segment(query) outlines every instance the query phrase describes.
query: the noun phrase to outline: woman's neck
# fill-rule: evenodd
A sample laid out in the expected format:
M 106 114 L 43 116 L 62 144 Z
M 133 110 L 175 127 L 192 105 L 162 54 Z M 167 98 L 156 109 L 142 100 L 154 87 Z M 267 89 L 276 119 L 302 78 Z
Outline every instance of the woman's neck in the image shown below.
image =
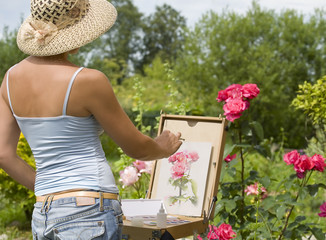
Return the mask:
M 68 58 L 69 53 L 62 53 L 62 54 L 50 56 L 31 56 L 26 59 L 26 60 L 34 63 L 43 64 L 47 64 L 64 65 L 75 65 L 69 61 Z

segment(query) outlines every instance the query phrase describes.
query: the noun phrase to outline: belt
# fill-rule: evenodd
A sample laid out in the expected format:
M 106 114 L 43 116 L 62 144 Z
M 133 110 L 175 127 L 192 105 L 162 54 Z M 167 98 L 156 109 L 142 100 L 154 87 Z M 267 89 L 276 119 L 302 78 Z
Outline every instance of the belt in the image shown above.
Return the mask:
M 51 194 L 44 196 L 37 196 L 36 199 L 37 202 L 43 202 L 51 196 L 51 199 L 52 201 L 57 200 L 62 198 L 73 197 L 86 197 L 90 198 L 109 199 L 117 200 L 119 199 L 118 194 L 101 192 L 85 191 L 76 191 L 74 192 L 70 192 L 59 194 Z

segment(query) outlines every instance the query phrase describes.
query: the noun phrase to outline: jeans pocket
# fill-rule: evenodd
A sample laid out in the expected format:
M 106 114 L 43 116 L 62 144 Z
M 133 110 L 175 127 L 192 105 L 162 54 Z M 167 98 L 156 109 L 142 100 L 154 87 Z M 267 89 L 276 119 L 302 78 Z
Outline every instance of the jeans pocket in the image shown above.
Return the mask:
M 103 235 L 104 235 L 105 231 L 104 221 L 90 221 L 86 222 L 77 222 L 61 225 L 55 228 L 53 228 L 54 235 L 54 239 L 57 240 L 89 240 L 94 239 Z

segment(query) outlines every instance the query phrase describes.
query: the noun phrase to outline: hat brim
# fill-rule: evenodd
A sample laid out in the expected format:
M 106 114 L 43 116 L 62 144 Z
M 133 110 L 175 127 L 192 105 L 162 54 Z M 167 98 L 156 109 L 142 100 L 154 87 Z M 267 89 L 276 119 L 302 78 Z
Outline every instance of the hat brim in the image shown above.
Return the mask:
M 23 22 L 18 32 L 17 39 L 17 44 L 20 50 L 28 55 L 37 56 L 49 56 L 67 52 L 85 45 L 93 41 L 110 29 L 115 22 L 117 17 L 117 12 L 114 6 L 106 0 L 89 0 L 89 9 L 87 13 L 80 21 L 75 24 L 59 30 L 53 39 L 45 45 L 40 45 L 33 39 L 24 39 L 21 29 L 29 23 L 32 17 L 30 16 Z

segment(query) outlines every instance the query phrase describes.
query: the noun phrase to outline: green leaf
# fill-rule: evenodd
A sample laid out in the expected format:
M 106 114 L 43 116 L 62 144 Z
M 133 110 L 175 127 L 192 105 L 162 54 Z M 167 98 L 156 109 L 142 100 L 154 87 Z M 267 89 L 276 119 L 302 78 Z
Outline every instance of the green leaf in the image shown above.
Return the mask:
M 262 205 L 265 210 L 267 210 L 275 206 L 276 204 L 275 200 L 273 200 L 275 199 L 271 197 L 267 197 L 267 198 L 263 200 Z
M 278 219 L 282 219 L 284 216 L 287 209 L 288 208 L 284 205 L 281 205 L 281 206 L 277 208 L 276 213 L 276 215 Z
M 237 147 L 236 144 L 230 145 L 231 144 L 226 144 L 224 150 L 224 154 L 223 159 L 225 159 L 228 155 L 232 155 L 236 153 L 238 149 L 235 147 Z
M 316 228 L 314 228 L 311 230 L 313 234 L 317 240 L 325 240 L 325 235 L 322 230 L 323 229 Z
M 258 139 L 262 141 L 264 138 L 264 131 L 262 126 L 259 122 L 255 121 L 251 122 L 249 124 L 255 134 L 258 138 Z
M 236 207 L 236 202 L 233 200 L 228 200 L 225 204 L 226 209 L 229 213 L 230 212 Z
M 307 185 L 307 187 L 309 194 L 313 197 L 315 197 L 317 195 L 319 187 L 319 184 L 314 184 L 312 185 Z
M 265 188 L 269 187 L 269 186 L 271 182 L 270 178 L 267 176 L 264 177 L 259 179 L 259 181 Z
M 197 197 L 197 184 L 194 180 L 190 180 L 191 184 L 191 186 L 193 194 Z
M 297 216 L 295 220 L 296 222 L 300 222 L 305 220 L 307 218 L 304 216 Z

